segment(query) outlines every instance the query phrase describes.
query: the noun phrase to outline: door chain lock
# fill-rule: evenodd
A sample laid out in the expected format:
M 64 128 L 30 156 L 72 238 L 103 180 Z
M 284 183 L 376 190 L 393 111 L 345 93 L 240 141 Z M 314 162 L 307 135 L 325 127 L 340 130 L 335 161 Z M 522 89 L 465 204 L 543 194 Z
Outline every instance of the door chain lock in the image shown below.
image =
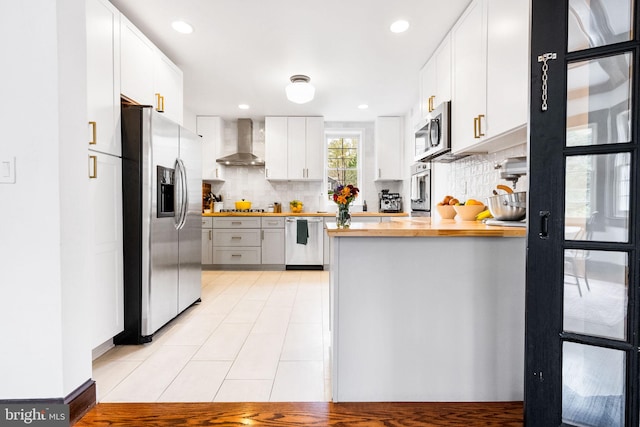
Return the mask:
M 543 62 L 542 69 L 542 103 L 541 107 L 542 111 L 547 111 L 548 107 L 547 103 L 548 95 L 548 87 L 547 83 L 548 77 L 548 60 L 553 60 L 557 59 L 557 53 L 553 52 L 549 52 L 538 56 L 538 62 Z

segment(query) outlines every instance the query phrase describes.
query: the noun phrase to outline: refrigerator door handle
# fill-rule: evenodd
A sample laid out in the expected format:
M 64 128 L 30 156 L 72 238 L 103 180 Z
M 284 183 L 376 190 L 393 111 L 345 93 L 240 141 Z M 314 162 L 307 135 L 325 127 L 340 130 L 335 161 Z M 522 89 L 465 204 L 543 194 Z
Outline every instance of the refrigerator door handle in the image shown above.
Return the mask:
M 180 193 L 180 197 L 177 198 L 179 202 L 177 211 L 176 224 L 175 226 L 177 230 L 182 229 L 186 223 L 188 207 L 188 200 L 187 181 L 186 170 L 183 161 L 180 159 L 176 159 L 176 165 L 175 169 L 178 176 L 178 186 Z

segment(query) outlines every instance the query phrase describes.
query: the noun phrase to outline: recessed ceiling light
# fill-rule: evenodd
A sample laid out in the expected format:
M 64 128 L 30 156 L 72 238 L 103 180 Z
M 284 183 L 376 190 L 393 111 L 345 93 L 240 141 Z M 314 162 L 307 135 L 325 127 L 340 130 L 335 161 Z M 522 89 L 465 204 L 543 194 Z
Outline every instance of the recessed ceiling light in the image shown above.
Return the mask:
M 194 31 L 192 26 L 186 22 L 182 21 L 173 21 L 172 24 L 173 29 L 178 32 L 184 34 L 189 34 L 193 32 Z
M 358 108 L 364 110 L 364 109 L 368 109 L 369 106 L 366 104 L 362 104 L 358 105 Z
M 240 109 L 246 110 L 250 108 L 251 107 L 247 104 L 239 104 L 238 107 Z
M 405 20 L 400 20 L 393 22 L 390 27 L 390 31 L 394 33 L 401 33 L 406 31 L 409 27 L 409 23 Z

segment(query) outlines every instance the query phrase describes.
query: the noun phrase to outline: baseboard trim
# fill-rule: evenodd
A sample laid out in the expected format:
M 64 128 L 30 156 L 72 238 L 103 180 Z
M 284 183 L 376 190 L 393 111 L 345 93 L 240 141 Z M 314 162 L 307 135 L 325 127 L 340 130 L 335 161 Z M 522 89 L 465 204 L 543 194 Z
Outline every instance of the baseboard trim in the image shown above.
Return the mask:
M 64 403 L 69 405 L 70 421 L 70 425 L 74 424 L 78 421 L 92 408 L 96 405 L 96 384 L 93 379 L 89 379 L 83 384 L 72 392 L 64 399 Z
M 38 399 L 0 399 L 0 403 L 5 404 L 65 404 L 69 405 L 69 420 L 71 426 L 81 419 L 88 411 L 96 405 L 96 386 L 94 380 L 90 379 L 84 383 L 64 398 Z

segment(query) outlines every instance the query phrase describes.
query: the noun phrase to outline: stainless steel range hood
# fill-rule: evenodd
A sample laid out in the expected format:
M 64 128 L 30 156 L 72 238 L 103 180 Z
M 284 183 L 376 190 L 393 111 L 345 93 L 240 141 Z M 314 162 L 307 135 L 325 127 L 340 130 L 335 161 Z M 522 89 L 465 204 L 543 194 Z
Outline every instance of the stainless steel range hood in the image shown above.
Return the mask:
M 253 124 L 251 119 L 238 119 L 237 124 L 238 133 L 237 144 L 237 152 L 233 154 L 217 159 L 216 162 L 227 166 L 265 166 L 264 160 L 256 156 L 252 153 L 253 139 Z

